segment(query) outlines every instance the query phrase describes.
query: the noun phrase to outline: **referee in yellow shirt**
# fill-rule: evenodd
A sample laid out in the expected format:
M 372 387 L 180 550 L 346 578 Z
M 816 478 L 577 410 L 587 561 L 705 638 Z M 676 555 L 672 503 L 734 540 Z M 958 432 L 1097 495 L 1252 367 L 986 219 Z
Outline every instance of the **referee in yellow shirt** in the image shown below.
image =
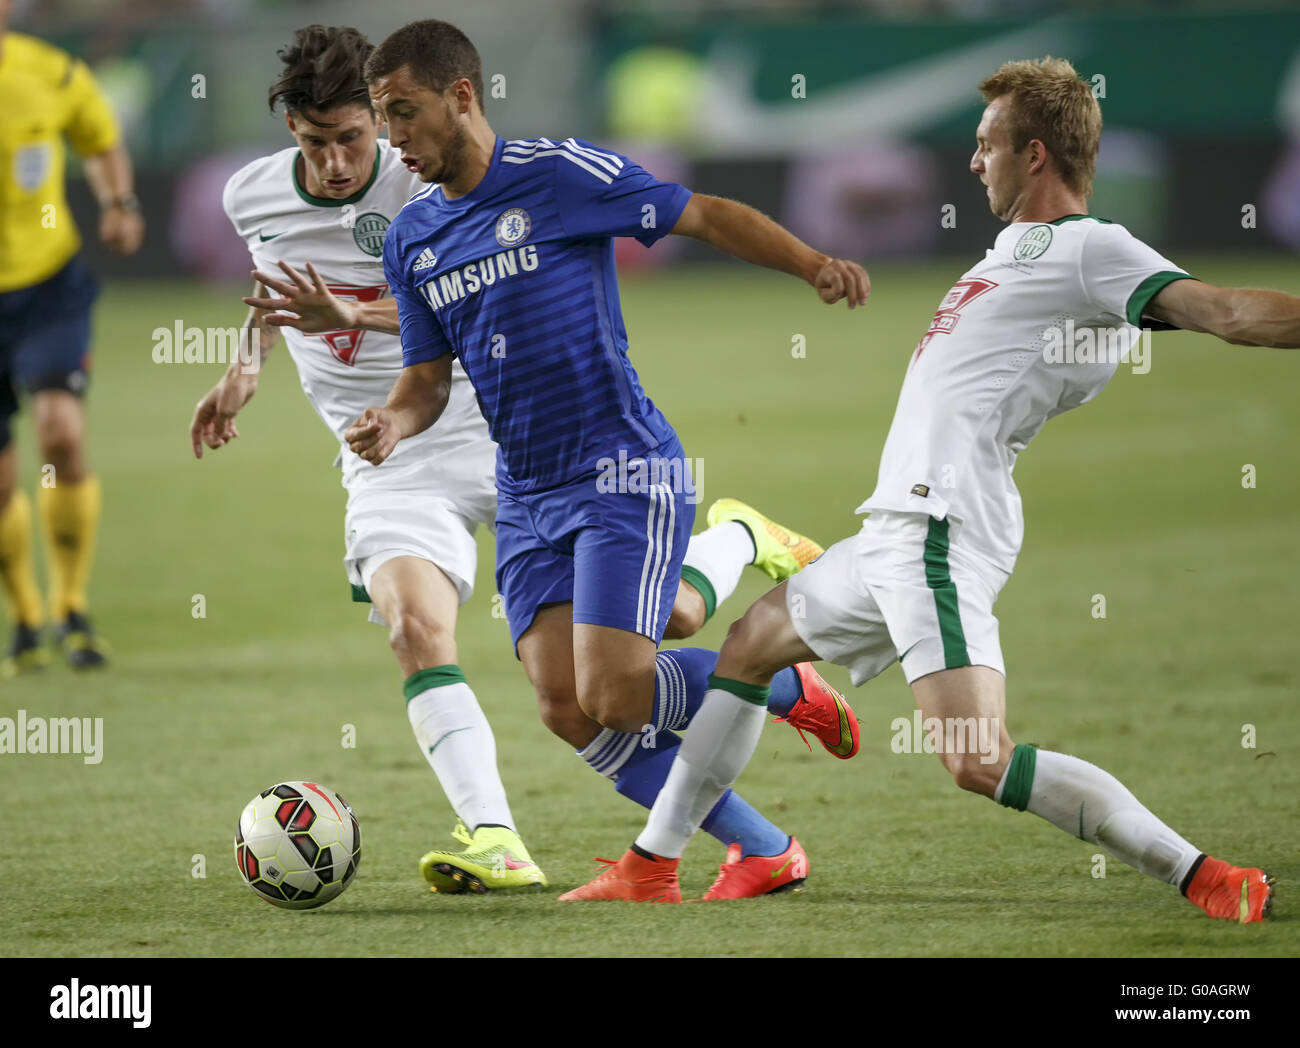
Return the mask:
M 65 52 L 29 36 L 6 32 L 12 0 L 0 0 L 0 573 L 14 626 L 13 638 L 0 669 L 8 676 L 49 663 L 42 635 L 45 617 L 32 566 L 32 504 L 17 485 L 18 463 L 11 425 L 22 393 L 29 396 L 43 462 L 54 468 L 38 486 L 36 505 L 46 543 L 50 579 L 49 614 L 69 664 L 79 669 L 102 665 L 106 659 L 87 616 L 86 593 L 100 511 L 100 488 L 86 457 L 84 397 L 88 380 L 91 309 L 99 284 L 78 256 L 81 241 L 64 197 L 64 135 L 84 161 L 86 176 L 100 206 L 99 238 L 112 250 L 125 255 L 137 251 L 143 236 L 143 223 L 133 188 L 132 169 L 113 114 L 87 66 Z

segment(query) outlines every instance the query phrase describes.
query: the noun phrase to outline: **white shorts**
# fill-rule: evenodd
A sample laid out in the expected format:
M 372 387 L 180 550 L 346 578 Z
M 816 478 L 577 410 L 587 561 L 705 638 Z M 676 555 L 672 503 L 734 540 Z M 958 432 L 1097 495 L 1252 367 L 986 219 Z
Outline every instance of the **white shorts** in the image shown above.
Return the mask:
M 374 573 L 386 562 L 399 556 L 414 556 L 435 564 L 456 587 L 462 605 L 472 596 L 477 564 L 476 530 L 480 524 L 494 525 L 497 496 L 493 467 L 495 444 L 486 450 L 468 447 L 453 474 L 445 470 L 424 488 L 388 488 L 371 480 L 350 490 L 345 519 L 346 552 L 344 562 L 355 601 L 366 602 Z M 373 606 L 368 621 L 387 625 Z
M 857 534 L 837 543 L 787 583 L 786 602 L 796 633 L 822 659 L 848 668 L 855 687 L 875 677 L 899 659 L 908 682 L 940 670 L 971 665 L 986 665 L 1006 675 L 993 605 L 1010 574 L 963 549 L 959 522 L 937 520 L 925 514 L 874 510 Z

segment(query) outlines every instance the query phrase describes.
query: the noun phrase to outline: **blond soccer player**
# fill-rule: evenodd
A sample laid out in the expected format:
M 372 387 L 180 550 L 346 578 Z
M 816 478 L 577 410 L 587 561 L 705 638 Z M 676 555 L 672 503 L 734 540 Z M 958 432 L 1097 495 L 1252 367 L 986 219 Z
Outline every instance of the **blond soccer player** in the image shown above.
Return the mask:
M 1068 61 L 1051 59 L 1007 63 L 979 86 L 986 102 L 970 167 L 987 187 L 990 208 L 1006 225 L 987 254 L 946 294 L 910 362 L 880 464 L 877 488 L 858 510 L 870 514 L 859 533 L 832 546 L 821 559 L 756 602 L 732 629 L 718 659 L 713 684 L 639 838 L 619 863 L 565 900 L 678 898 L 677 863 L 703 812 L 736 780 L 754 752 L 763 724 L 762 696 L 774 672 L 796 661 L 819 658 L 845 666 L 858 686 L 899 660 L 926 723 L 986 726 L 993 746 L 984 751 L 938 738 L 940 758 L 958 786 L 1014 809 L 1030 812 L 1172 886 L 1211 916 L 1251 923 L 1269 914 L 1272 889 L 1267 874 L 1210 857 L 1161 821 L 1110 773 L 1075 757 L 1015 743 L 1006 728 L 1005 672 L 993 604 L 1014 567 L 1023 537 L 1022 503 L 1011 474 L 1015 459 L 1050 418 L 1093 399 L 1113 376 L 1119 360 L 1063 362 L 1044 350 L 1055 331 L 1090 332 L 1102 346 L 1117 339 L 1126 354 L 1148 320 L 1244 345 L 1300 348 L 1300 299 L 1279 292 L 1216 287 L 1195 279 L 1119 226 L 1086 214 L 1102 123 L 1098 103 Z

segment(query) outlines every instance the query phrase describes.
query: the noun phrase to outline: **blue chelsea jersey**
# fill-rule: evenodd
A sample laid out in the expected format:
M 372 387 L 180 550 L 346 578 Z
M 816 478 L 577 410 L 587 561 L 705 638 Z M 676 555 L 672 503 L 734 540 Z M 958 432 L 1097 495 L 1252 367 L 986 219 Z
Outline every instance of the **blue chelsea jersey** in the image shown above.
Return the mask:
M 691 195 L 683 186 L 659 181 L 629 159 L 575 139 L 508 141 L 498 138 L 487 174 L 469 194 L 449 201 L 435 184 L 413 197 L 391 224 L 382 250 L 386 278 L 399 306 L 404 365 L 409 366 L 454 353 L 469 376 L 494 439 L 499 443 L 497 485 L 506 494 L 522 494 L 556 487 L 597 471 L 602 458 L 635 457 L 676 439 L 670 424 L 645 394 L 630 360 L 617 287 L 612 236 L 634 236 L 648 247 L 672 230 Z

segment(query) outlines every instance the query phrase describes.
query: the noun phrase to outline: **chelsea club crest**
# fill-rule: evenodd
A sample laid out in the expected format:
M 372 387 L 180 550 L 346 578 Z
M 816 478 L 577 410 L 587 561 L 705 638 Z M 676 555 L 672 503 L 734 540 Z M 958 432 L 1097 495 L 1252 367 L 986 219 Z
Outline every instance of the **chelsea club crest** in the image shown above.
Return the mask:
M 495 236 L 499 244 L 505 247 L 511 247 L 519 244 L 526 240 L 531 230 L 531 220 L 526 210 L 519 208 L 511 208 L 500 215 L 495 226 Z

